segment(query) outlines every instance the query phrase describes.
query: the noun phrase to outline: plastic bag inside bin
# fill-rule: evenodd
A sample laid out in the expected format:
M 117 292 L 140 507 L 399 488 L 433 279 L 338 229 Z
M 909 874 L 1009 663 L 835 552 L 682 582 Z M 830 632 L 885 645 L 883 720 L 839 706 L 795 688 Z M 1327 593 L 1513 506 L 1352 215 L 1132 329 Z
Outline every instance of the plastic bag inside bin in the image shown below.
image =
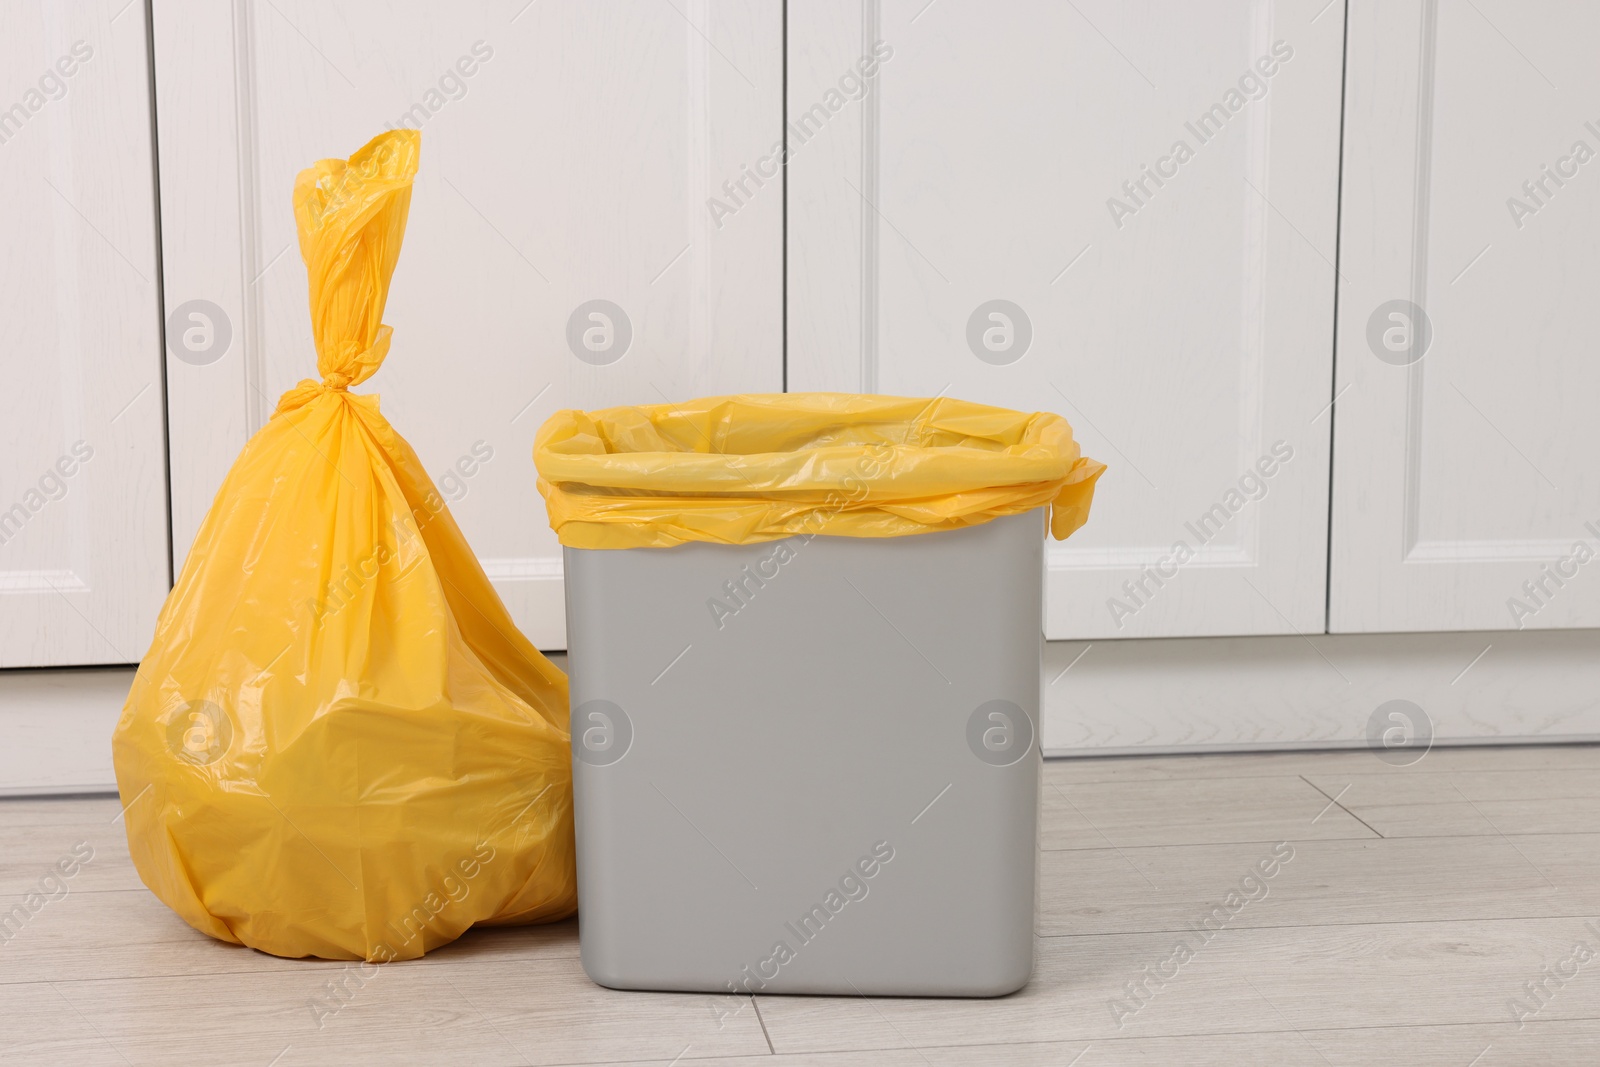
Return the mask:
M 597 549 L 670 546 L 691 541 L 742 545 L 804 534 L 890 538 L 963 527 L 1049 505 L 1052 535 L 1062 540 L 1085 523 L 1102 464 L 1082 456 L 1068 423 L 1057 414 L 1020 412 L 948 398 L 925 399 L 826 393 L 728 395 L 675 404 L 557 412 L 543 425 L 536 439 L 535 459 L 551 525 L 563 546 Z
M 416 455 L 379 412 L 378 397 L 348 392 L 376 372 L 389 347 L 390 329 L 381 320 L 407 217 L 421 139 L 414 130 L 380 135 L 348 161 L 326 160 L 299 174 L 293 195 L 321 380 L 306 380 L 284 395 L 271 419 L 247 444 L 216 495 L 163 610 L 114 735 L 113 754 L 132 858 L 146 886 L 198 931 L 279 955 L 379 961 L 415 958 L 475 925 L 560 919 L 576 909 L 566 678 L 519 633 Z

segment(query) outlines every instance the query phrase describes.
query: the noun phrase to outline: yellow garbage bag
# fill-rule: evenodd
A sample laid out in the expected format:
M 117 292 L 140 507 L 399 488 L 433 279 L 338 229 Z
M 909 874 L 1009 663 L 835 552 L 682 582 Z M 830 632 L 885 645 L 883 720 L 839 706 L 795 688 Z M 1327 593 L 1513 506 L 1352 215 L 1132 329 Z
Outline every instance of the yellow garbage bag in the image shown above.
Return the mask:
M 112 741 L 131 854 L 145 885 L 198 931 L 278 955 L 378 961 L 419 957 L 478 923 L 522 923 L 562 918 L 576 909 L 566 678 L 519 633 L 417 457 L 379 412 L 378 397 L 348 392 L 376 372 L 389 347 L 390 329 L 380 321 L 405 227 L 420 145 L 419 133 L 401 129 L 376 138 L 348 161 L 325 160 L 298 175 L 294 200 L 321 380 L 302 380 L 245 448 L 219 490 L 158 621 Z
M 948 398 L 923 399 L 824 393 L 717 396 L 687 403 L 556 412 L 536 437 L 535 459 L 551 525 L 563 545 L 584 548 L 664 547 L 690 541 L 743 545 L 802 534 L 891 537 L 964 527 L 1049 505 L 1052 535 L 1063 540 L 1086 521 L 1102 464 L 1082 456 L 1067 421 L 1052 413 L 1029 414 Z

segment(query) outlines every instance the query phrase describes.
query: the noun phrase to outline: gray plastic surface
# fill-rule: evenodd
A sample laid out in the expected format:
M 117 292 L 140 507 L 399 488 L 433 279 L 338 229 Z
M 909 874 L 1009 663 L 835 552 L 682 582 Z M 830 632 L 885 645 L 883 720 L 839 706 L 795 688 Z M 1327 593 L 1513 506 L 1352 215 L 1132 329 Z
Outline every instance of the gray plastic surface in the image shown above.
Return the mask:
M 693 543 L 666 549 L 565 550 L 582 963 L 593 981 L 615 988 L 727 992 L 993 996 L 1020 989 L 1032 974 L 1040 756 L 1038 738 L 1045 512 L 1041 510 L 966 529 L 891 539 L 816 537 L 745 546 Z

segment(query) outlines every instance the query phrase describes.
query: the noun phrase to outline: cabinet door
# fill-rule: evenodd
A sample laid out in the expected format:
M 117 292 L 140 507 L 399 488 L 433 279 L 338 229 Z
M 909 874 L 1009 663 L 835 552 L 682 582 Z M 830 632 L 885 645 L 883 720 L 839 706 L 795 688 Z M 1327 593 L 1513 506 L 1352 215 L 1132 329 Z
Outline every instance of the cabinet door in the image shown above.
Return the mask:
M 520 626 L 543 649 L 564 647 L 561 557 L 536 488 L 531 453 L 536 429 L 553 411 L 782 388 L 782 193 L 778 182 L 758 191 L 742 178 L 781 134 L 782 30 L 779 5 L 761 0 L 415 4 L 400 8 L 373 0 L 294 0 L 228 5 L 192 0 L 155 0 L 167 308 L 170 316 L 195 316 L 199 349 L 171 359 L 174 536 L 180 561 L 227 467 L 284 390 L 315 371 L 303 272 L 289 196 L 296 172 L 318 158 L 347 155 L 381 129 L 402 125 L 422 128 L 422 163 L 385 320 L 395 328 L 389 359 L 365 389 L 382 395 L 385 414 L 418 451 Z M 744 180 L 753 193 L 730 220 L 707 204 L 724 183 Z M 203 327 L 211 318 L 228 328 L 225 346 Z
M 1600 285 L 1600 114 L 1592 108 L 1600 87 L 1591 52 L 1600 44 L 1600 7 L 1575 3 L 1528 6 L 1492 0 L 1464 4 L 1362 0 L 1351 4 L 1344 163 L 1330 623 L 1339 632 L 1600 627 L 1600 582 L 1585 575 L 1600 544 L 1599 420 L 1600 363 L 1593 359 L 1593 294 Z
M 1087 453 L 1108 463 L 1089 526 L 1049 553 L 1047 636 L 1062 638 L 1322 632 L 1325 619 L 1325 563 L 1343 2 L 1234 0 L 1203 5 L 895 0 L 822 0 L 789 6 L 788 388 L 954 396 L 1020 409 L 1058 411 L 1073 424 Z
M 4 232 L 0 250 L 0 667 L 129 663 L 143 656 L 169 581 L 162 379 L 148 67 L 143 4 L 109 9 L 40 1 L 0 5 L 0 198 Z

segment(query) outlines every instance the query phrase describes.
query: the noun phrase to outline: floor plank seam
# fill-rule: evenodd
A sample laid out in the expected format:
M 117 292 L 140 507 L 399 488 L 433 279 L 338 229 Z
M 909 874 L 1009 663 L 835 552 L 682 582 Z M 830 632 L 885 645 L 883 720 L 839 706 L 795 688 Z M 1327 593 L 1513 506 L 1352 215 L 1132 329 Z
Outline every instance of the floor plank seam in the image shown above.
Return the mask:
M 1501 1019 L 1480 1021 L 1427 1022 L 1340 1027 L 1264 1028 L 1137 1035 L 1128 1034 L 1057 1038 L 1017 1041 L 994 1041 L 916 1046 L 902 1045 L 862 1046 L 810 1049 L 800 1052 L 777 1054 L 778 1059 L 859 1053 L 913 1051 L 920 1053 L 988 1048 L 1019 1048 L 1031 1045 L 1111 1044 L 1125 1042 L 1176 1041 L 1195 1039 L 1300 1034 L 1339 1034 L 1373 1031 L 1400 1031 L 1451 1028 L 1515 1028 L 1516 1024 Z M 1528 1019 L 1528 1026 L 1558 1026 L 1600 1021 L 1600 1015 L 1538 1020 Z M 736 1055 L 707 1057 L 696 1062 L 714 1062 L 719 1059 L 737 1059 L 743 1057 Z M 636 1060 L 593 1063 L 588 1067 L 604 1067 L 612 1062 L 619 1065 L 642 1062 Z M 577 1063 L 557 1067 L 581 1067 Z
M 1358 816 L 1347 807 L 1341 803 L 1337 797 L 1331 796 L 1324 790 L 1317 786 L 1302 774 L 1297 776 L 1309 786 L 1328 799 L 1331 805 L 1337 806 L 1341 810 L 1371 831 L 1378 839 L 1384 839 L 1384 835 Z M 1341 790 L 1339 796 L 1343 795 L 1344 790 Z M 1348 784 L 1345 789 L 1351 788 Z
M 758 999 L 752 995 L 750 999 L 755 1011 L 756 1016 L 769 1049 L 769 1054 L 776 1055 L 775 1048 L 763 1017 L 761 1013 Z
M 1080 847 L 1040 847 L 1041 852 L 1101 852 L 1140 849 L 1201 848 L 1253 845 L 1273 845 L 1283 840 L 1282 836 L 1267 838 L 1239 840 L 1194 842 L 1172 842 L 1149 844 L 1132 844 Z M 1369 842 L 1375 839 L 1370 837 L 1317 837 L 1306 839 L 1307 843 L 1346 842 Z M 1477 835 L 1455 835 L 1492 837 L 1497 835 L 1491 834 Z
M 1600 913 L 1584 912 L 1576 914 L 1466 915 L 1439 918 L 1379 919 L 1352 922 L 1280 923 L 1232 927 L 1239 931 L 1307 930 L 1470 923 L 1546 922 L 1596 920 Z M 21 978 L 13 980 L 0 976 L 0 987 L 34 985 L 46 983 L 73 984 L 97 982 L 160 981 L 176 979 L 263 976 L 294 973 L 318 973 L 347 966 L 351 961 L 306 959 L 292 961 L 297 971 L 286 966 L 283 970 L 205 970 L 137 975 L 96 975 L 91 977 Z M 1132 930 L 1101 930 L 1076 933 L 1034 933 L 1039 940 L 1061 940 L 1077 938 L 1142 937 L 1191 932 L 1189 927 L 1157 927 Z M 411 970 L 420 973 L 458 966 L 475 967 L 526 966 L 531 960 L 521 957 L 513 959 L 467 959 L 456 961 L 413 960 L 400 962 L 412 964 Z M 537 957 L 531 962 L 559 962 L 580 959 L 578 955 Z

